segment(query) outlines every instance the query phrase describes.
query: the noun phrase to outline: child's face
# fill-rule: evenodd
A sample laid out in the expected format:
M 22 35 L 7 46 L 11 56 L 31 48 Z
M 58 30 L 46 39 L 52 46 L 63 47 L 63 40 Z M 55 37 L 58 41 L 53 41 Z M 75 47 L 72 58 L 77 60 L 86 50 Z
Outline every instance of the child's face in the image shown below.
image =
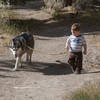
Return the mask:
M 71 29 L 72 35 L 76 36 L 80 35 L 80 31 L 76 31 L 72 30 Z

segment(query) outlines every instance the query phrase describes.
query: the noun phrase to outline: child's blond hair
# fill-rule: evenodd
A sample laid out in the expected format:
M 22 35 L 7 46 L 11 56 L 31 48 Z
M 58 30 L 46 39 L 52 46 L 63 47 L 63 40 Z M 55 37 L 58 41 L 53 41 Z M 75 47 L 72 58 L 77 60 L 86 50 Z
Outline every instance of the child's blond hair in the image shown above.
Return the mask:
M 80 31 L 80 24 L 79 23 L 75 23 L 71 26 L 71 30 L 76 31 Z

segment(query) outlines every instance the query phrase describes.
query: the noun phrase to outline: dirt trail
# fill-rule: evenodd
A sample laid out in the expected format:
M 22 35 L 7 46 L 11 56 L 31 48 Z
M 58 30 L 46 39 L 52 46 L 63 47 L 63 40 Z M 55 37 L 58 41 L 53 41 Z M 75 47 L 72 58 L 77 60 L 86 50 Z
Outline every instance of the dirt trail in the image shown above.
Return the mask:
M 32 59 L 32 64 L 27 64 L 25 61 L 25 55 L 23 58 L 23 68 L 19 68 L 18 71 L 14 72 L 9 71 L 14 67 L 14 64 L 15 62 L 13 57 L 9 50 L 6 48 L 2 48 L 0 51 L 0 100 L 63 100 L 63 99 L 66 95 L 69 96 L 69 94 L 82 86 L 85 82 L 99 80 L 100 78 L 100 69 L 94 68 L 97 64 L 97 67 L 99 67 L 99 63 L 94 63 L 95 61 L 98 62 L 100 61 L 100 54 L 99 52 L 100 48 L 95 47 L 92 42 L 93 38 L 93 36 L 86 36 L 89 45 L 88 50 L 88 55 L 86 56 L 84 56 L 84 69 L 87 71 L 83 74 L 77 75 L 72 73 L 69 66 L 66 64 L 68 54 L 58 55 L 47 55 L 46 52 L 53 53 L 63 52 L 64 50 L 66 39 L 66 37 L 62 37 L 56 38 L 58 37 L 53 38 L 47 37 L 40 37 L 36 40 L 35 41 L 35 50 L 39 50 L 44 52 L 45 53 L 34 52 Z M 100 36 L 99 34 L 96 38 L 96 43 L 94 41 L 94 44 L 99 43 L 97 42 L 100 41 Z

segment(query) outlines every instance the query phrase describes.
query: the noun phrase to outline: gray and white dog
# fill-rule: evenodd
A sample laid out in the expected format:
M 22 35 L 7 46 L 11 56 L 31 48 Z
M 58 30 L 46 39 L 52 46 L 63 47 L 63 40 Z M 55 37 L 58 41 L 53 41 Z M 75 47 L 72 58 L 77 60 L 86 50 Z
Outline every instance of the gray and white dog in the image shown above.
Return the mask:
M 15 68 L 14 66 L 13 71 L 16 71 L 19 65 L 20 63 L 21 65 L 21 60 L 22 56 L 26 53 L 26 60 L 27 62 L 31 62 L 31 59 L 34 48 L 34 39 L 33 35 L 26 32 L 23 32 L 19 35 L 18 35 L 11 40 L 9 47 L 16 59 Z

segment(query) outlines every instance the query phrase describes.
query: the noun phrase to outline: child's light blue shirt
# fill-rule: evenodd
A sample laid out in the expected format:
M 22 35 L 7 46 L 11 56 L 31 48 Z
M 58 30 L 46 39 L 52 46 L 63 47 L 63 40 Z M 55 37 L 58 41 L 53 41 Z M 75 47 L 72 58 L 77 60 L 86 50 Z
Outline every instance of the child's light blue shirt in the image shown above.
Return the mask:
M 70 35 L 68 39 L 67 38 L 67 42 L 69 45 L 69 52 L 82 52 L 82 47 L 85 43 L 86 44 L 85 38 L 81 35 L 78 36 Z

